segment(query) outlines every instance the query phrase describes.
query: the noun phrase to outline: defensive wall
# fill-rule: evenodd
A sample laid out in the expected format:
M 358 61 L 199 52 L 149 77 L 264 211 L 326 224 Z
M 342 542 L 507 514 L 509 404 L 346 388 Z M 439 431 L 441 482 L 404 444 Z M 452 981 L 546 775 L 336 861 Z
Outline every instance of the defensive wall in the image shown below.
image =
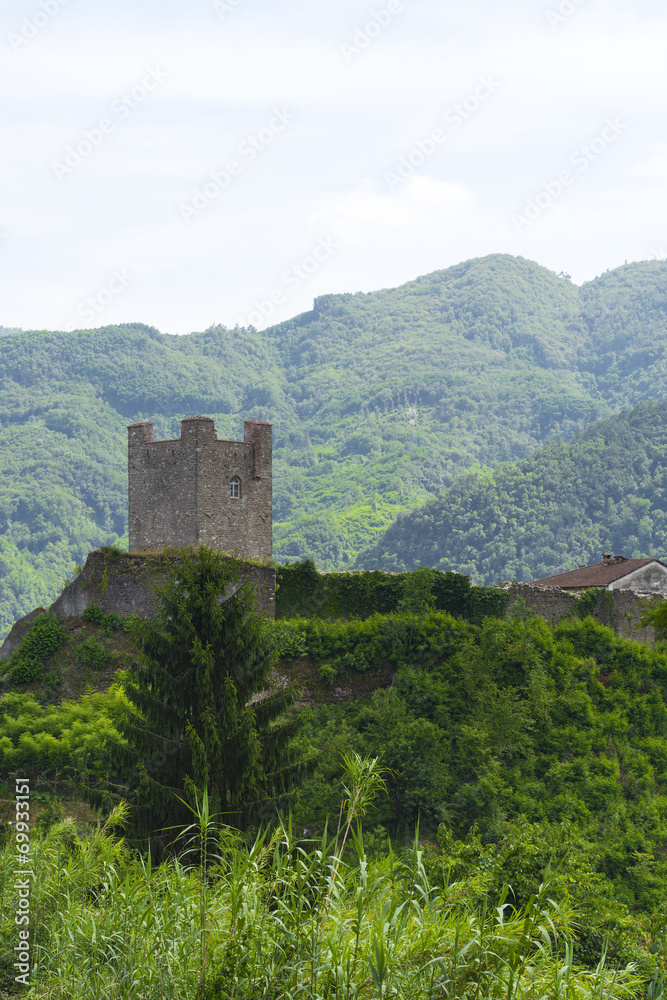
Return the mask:
M 146 619 L 154 617 L 156 609 L 155 586 L 165 582 L 169 572 L 178 561 L 178 556 L 161 553 L 147 554 L 108 552 L 95 550 L 89 553 L 85 566 L 76 579 L 66 586 L 61 594 L 48 610 L 58 618 L 81 616 L 89 605 L 97 605 L 106 613 L 114 612 L 122 616 L 134 614 Z M 275 617 L 275 570 L 272 566 L 243 561 L 243 569 L 238 582 L 229 593 L 248 580 L 256 587 L 256 610 Z M 18 645 L 35 617 L 46 610 L 38 607 L 16 623 L 0 648 L 0 659 L 5 659 Z
M 441 590 L 435 606 L 477 622 L 487 615 L 504 615 L 520 600 L 553 625 L 568 615 L 589 614 L 618 634 L 654 646 L 656 632 L 651 628 L 636 628 L 644 611 L 661 598 L 652 594 L 640 594 L 630 591 L 590 591 L 580 596 L 559 588 L 509 582 L 496 589 L 472 586 L 468 578 L 454 573 L 441 573 Z M 276 599 L 276 571 L 273 566 L 245 562 L 241 581 L 249 580 L 256 586 L 256 608 L 274 617 L 311 616 L 329 618 L 366 617 L 375 613 L 394 613 L 401 597 L 403 581 L 408 574 L 393 574 L 380 571 L 320 575 L 313 567 L 311 580 L 307 568 L 300 587 L 289 583 L 285 576 L 301 567 L 278 567 L 278 574 L 282 581 Z M 58 617 L 80 616 L 91 603 L 100 606 L 103 611 L 149 618 L 155 614 L 155 584 L 163 582 L 176 557 L 165 554 L 109 553 L 96 550 L 89 554 L 85 567 L 48 610 Z M 38 607 L 16 623 L 0 648 L 0 659 L 4 659 L 16 648 L 35 617 L 46 610 Z M 328 579 L 331 593 L 326 593 Z
M 659 595 L 623 590 L 591 590 L 579 596 L 568 591 L 554 587 L 536 587 L 529 584 L 513 583 L 501 585 L 502 589 L 510 590 L 509 611 L 518 599 L 524 601 L 526 605 L 550 623 L 555 624 L 566 615 L 586 611 L 602 624 L 611 628 L 618 634 L 653 646 L 655 642 L 655 629 L 648 627 L 636 629 L 642 615 L 649 606 L 662 599 Z
M 638 593 L 627 590 L 591 590 L 579 595 L 561 588 L 509 582 L 494 587 L 473 585 L 468 577 L 458 573 L 433 570 L 431 593 L 434 608 L 478 624 L 486 617 L 504 617 L 519 599 L 553 625 L 568 615 L 585 616 L 589 613 L 602 624 L 613 629 L 617 634 L 653 645 L 656 640 L 653 628 L 636 628 L 644 611 L 662 597 L 651 593 Z M 398 610 L 413 574 L 409 572 L 398 573 L 383 571 L 319 572 L 311 561 L 282 565 L 277 568 L 276 618 L 286 618 L 302 616 L 329 619 L 358 617 L 363 619 L 375 614 L 392 614 Z

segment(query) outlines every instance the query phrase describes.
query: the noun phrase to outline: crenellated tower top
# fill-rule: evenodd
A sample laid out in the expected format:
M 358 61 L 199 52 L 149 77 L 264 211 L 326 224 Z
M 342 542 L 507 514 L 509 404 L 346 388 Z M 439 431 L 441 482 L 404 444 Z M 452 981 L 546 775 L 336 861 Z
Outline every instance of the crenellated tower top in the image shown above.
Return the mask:
M 192 416 L 181 421 L 181 438 L 155 442 L 152 423 L 138 423 L 128 427 L 129 517 L 129 548 L 131 552 L 150 551 L 196 544 L 211 544 L 220 551 L 236 554 L 240 557 L 268 561 L 272 556 L 272 425 L 264 421 L 245 420 L 243 441 L 218 440 L 213 419 L 203 416 Z

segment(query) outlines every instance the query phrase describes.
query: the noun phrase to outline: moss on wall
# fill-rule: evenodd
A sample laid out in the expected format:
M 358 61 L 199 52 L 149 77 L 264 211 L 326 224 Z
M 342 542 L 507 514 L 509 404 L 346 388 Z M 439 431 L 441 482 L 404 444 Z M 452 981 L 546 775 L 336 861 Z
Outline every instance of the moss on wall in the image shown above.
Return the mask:
M 374 614 L 391 614 L 398 610 L 414 573 L 408 572 L 394 574 L 378 570 L 357 572 L 319 573 L 311 559 L 298 563 L 286 564 L 277 568 L 276 618 L 304 617 L 335 618 L 367 618 Z M 429 570 L 431 581 L 430 595 L 432 607 L 472 621 L 480 621 L 486 616 L 502 617 L 510 600 L 510 592 L 491 587 L 473 587 L 468 577 L 458 573 Z

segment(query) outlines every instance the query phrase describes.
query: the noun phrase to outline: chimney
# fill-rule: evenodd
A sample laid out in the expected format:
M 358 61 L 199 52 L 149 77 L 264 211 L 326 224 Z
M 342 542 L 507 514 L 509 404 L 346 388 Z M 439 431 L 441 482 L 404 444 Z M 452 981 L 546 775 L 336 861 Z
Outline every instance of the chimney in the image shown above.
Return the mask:
M 612 559 L 612 554 L 610 553 L 603 553 L 602 555 L 602 559 L 603 565 L 611 565 Z
M 616 554 L 618 555 L 614 555 L 614 561 L 617 563 L 621 563 L 626 561 L 626 557 L 625 556 L 621 554 Z

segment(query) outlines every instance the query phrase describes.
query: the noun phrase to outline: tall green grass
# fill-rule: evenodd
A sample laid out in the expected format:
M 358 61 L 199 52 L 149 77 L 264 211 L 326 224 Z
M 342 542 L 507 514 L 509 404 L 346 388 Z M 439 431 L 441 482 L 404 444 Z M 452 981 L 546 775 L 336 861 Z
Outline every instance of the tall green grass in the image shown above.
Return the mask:
M 349 851 L 343 857 L 334 837 L 307 842 L 297 838 L 288 824 L 258 835 L 250 844 L 230 828 L 217 828 L 214 855 L 210 850 L 211 820 L 199 826 L 207 852 L 188 850 L 157 867 L 128 849 L 110 828 L 122 819 L 122 810 L 92 837 L 80 841 L 69 819 L 52 828 L 41 840 L 35 840 L 35 880 L 31 907 L 35 962 L 32 987 L 16 991 L 34 1000 L 233 1000 L 349 1000 L 371 998 L 498 1000 L 596 1000 L 646 996 L 646 982 L 630 967 L 619 972 L 606 968 L 603 957 L 595 970 L 576 969 L 572 962 L 572 944 L 576 915 L 551 902 L 547 883 L 518 912 L 502 901 L 493 908 L 478 903 L 480 883 L 451 883 L 446 869 L 426 864 L 417 839 L 411 848 L 372 861 L 366 856 L 360 828 L 350 827 Z M 0 896 L 2 905 L 0 989 L 14 991 L 12 966 L 15 850 L 10 842 L 0 857 Z M 655 1000 L 661 995 L 657 981 L 651 987 Z

